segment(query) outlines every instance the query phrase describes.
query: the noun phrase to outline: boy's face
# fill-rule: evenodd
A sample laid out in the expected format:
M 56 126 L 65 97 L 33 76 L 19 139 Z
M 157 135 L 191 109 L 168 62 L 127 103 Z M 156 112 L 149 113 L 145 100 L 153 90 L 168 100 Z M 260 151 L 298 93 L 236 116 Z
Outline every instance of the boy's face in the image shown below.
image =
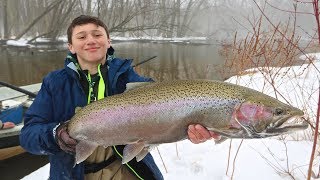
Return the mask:
M 81 64 L 85 63 L 86 64 L 91 63 L 95 64 L 99 64 L 103 62 L 106 58 L 106 54 L 107 50 L 110 46 L 110 39 L 108 39 L 107 34 L 104 28 L 91 23 L 82 25 L 78 26 L 75 26 L 72 32 L 72 44 L 68 43 L 69 49 L 73 54 L 77 53 L 78 62 Z

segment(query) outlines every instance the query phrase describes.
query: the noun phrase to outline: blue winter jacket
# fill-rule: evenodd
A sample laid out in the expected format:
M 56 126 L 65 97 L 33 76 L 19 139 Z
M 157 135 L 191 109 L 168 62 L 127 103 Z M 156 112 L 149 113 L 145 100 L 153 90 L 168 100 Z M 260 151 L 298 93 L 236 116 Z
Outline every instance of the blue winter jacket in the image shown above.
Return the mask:
M 79 80 L 79 75 L 75 64 L 67 58 L 65 62 L 65 67 L 66 68 L 49 73 L 44 79 L 40 90 L 31 106 L 25 114 L 24 125 L 21 131 L 20 140 L 21 146 L 29 152 L 38 155 L 48 155 L 50 163 L 50 179 L 54 180 L 73 179 L 79 180 L 84 179 L 84 164 L 80 163 L 74 167 L 74 156 L 62 151 L 56 143 L 53 134 L 53 129 L 58 123 L 70 120 L 75 113 L 75 107 L 84 107 L 87 103 L 87 96 L 83 90 Z M 140 76 L 135 72 L 131 66 L 132 60 L 123 60 L 118 58 L 114 58 L 107 61 L 109 67 L 108 74 L 108 94 L 111 95 L 121 93 L 124 91 L 128 82 L 133 82 L 152 81 L 152 79 Z M 157 179 L 163 179 L 162 175 L 150 154 L 148 154 L 143 160 L 143 162 L 154 174 Z

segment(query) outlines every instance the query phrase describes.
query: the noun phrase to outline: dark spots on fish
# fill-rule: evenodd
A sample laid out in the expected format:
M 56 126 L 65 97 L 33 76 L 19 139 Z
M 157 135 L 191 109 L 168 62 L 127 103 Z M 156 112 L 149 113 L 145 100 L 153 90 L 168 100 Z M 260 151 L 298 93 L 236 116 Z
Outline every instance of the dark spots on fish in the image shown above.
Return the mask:
M 285 112 L 284 110 L 280 108 L 276 108 L 274 114 L 277 116 L 283 115 Z

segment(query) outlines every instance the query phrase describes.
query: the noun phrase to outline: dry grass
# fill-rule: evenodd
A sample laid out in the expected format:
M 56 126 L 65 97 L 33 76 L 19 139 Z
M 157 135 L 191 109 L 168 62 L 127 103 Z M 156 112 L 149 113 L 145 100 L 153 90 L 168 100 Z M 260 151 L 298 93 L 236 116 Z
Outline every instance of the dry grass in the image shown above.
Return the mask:
M 264 76 L 264 85 L 258 88 L 263 92 L 268 94 L 272 93 L 274 97 L 280 99 L 288 104 L 296 106 L 296 104 L 303 104 L 303 111 L 312 108 L 309 103 L 311 101 L 318 101 L 312 98 L 313 93 L 318 89 L 311 90 L 311 92 L 305 92 L 303 88 L 304 84 L 299 84 L 295 79 L 307 78 L 308 74 L 308 67 L 312 65 L 314 59 L 310 58 L 304 61 L 299 59 L 298 55 L 305 54 L 307 47 L 310 52 L 311 46 L 312 50 L 319 49 L 317 46 L 312 46 L 310 44 L 305 48 L 302 49 L 299 45 L 300 37 L 295 36 L 294 30 L 290 30 L 289 25 L 283 26 L 277 25 L 276 28 L 270 31 L 261 31 L 262 17 L 256 23 L 252 23 L 253 26 L 252 31 L 254 32 L 249 34 L 243 39 L 238 40 L 237 33 L 235 33 L 233 43 L 223 44 L 220 53 L 225 59 L 224 67 L 219 69 L 222 76 L 227 78 L 234 75 L 239 76 L 254 74 L 258 72 Z M 297 93 L 303 94 L 303 98 L 292 99 L 286 94 L 290 92 L 280 92 L 279 90 L 282 85 L 289 82 L 285 82 L 281 79 L 284 77 L 289 78 Z M 311 127 L 315 127 L 315 112 L 305 111 L 306 115 L 306 120 L 310 123 Z M 295 74 L 290 71 L 292 66 L 300 66 L 305 69 L 299 74 Z M 305 135 L 310 139 L 314 136 L 310 133 Z M 305 67 L 306 62 L 309 65 Z
M 241 79 L 241 76 L 246 75 L 252 77 L 248 85 L 256 87 L 262 92 L 270 94 L 276 98 L 294 106 L 299 107 L 305 112 L 305 120 L 309 123 L 311 128 L 301 133 L 285 136 L 292 140 L 312 140 L 314 137 L 314 133 L 316 125 L 317 113 L 317 109 L 313 109 L 318 106 L 318 98 L 314 96 L 319 90 L 320 76 L 312 82 L 308 81 L 309 71 L 310 67 L 314 67 L 314 58 L 311 57 L 303 61 L 299 59 L 298 55 L 304 54 L 311 52 L 319 52 L 319 45 L 313 45 L 315 42 L 311 42 L 303 48 L 299 47 L 301 38 L 295 35 L 294 29 L 289 29 L 289 23 L 284 26 L 279 24 L 273 29 L 269 31 L 262 31 L 261 25 L 262 23 L 262 17 L 252 24 L 252 32 L 243 38 L 239 38 L 236 32 L 232 43 L 223 43 L 220 53 L 226 60 L 224 66 L 221 70 L 222 76 L 227 78 L 235 75 Z M 285 174 L 295 180 L 291 167 L 279 167 L 276 165 L 270 164 L 279 174 Z M 263 77 L 258 84 L 253 84 L 258 80 L 249 74 L 260 73 Z M 294 66 L 301 66 L 297 74 L 291 67 Z M 288 85 L 292 86 L 289 90 L 283 90 L 283 86 Z M 316 67 L 315 73 L 320 74 Z M 289 157 L 287 157 L 287 162 L 289 161 Z M 287 141 L 280 139 L 284 142 Z
M 222 44 L 222 48 L 219 53 L 226 59 L 224 66 L 220 72 L 221 72 L 224 77 L 228 77 L 231 74 L 236 74 L 241 75 L 245 73 L 252 73 L 244 70 L 252 68 L 261 67 L 268 67 L 273 66 L 282 67 L 286 67 L 303 63 L 298 60 L 297 55 L 300 54 L 300 50 L 297 48 L 301 37 L 296 37 L 292 31 L 290 31 L 289 26 L 280 26 L 280 24 L 277 25 L 277 29 L 274 29 L 270 31 L 261 31 L 262 17 L 256 23 L 252 23 L 254 27 L 253 28 L 253 32 L 248 34 L 244 39 L 240 39 L 237 37 L 237 33 L 235 33 L 233 43 L 229 44 L 226 43 Z M 278 29 L 281 29 L 282 34 L 278 33 Z

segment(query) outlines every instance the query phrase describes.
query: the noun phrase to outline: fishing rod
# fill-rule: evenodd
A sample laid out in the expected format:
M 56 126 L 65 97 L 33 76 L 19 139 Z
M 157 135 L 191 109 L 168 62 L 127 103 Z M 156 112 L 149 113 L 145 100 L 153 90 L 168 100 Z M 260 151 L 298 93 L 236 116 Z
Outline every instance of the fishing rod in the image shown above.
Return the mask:
M 7 87 L 20 92 L 25 94 L 33 98 L 37 97 L 36 96 L 36 94 L 34 93 L 21 88 L 5 82 L 1 81 L 0 80 L 0 85 Z
M 19 87 L 13 85 L 2 81 L 0 81 L 0 85 L 10 88 L 17 91 L 25 94 L 31 97 L 31 98 L 35 98 L 36 96 L 36 94 L 32 92 Z M 149 58 L 138 63 L 132 66 L 135 67 L 136 67 L 149 61 L 157 57 L 158 56 L 153 56 Z
M 158 56 L 153 56 L 151 57 L 136 64 L 131 67 L 135 67 L 145 63 L 157 57 Z

